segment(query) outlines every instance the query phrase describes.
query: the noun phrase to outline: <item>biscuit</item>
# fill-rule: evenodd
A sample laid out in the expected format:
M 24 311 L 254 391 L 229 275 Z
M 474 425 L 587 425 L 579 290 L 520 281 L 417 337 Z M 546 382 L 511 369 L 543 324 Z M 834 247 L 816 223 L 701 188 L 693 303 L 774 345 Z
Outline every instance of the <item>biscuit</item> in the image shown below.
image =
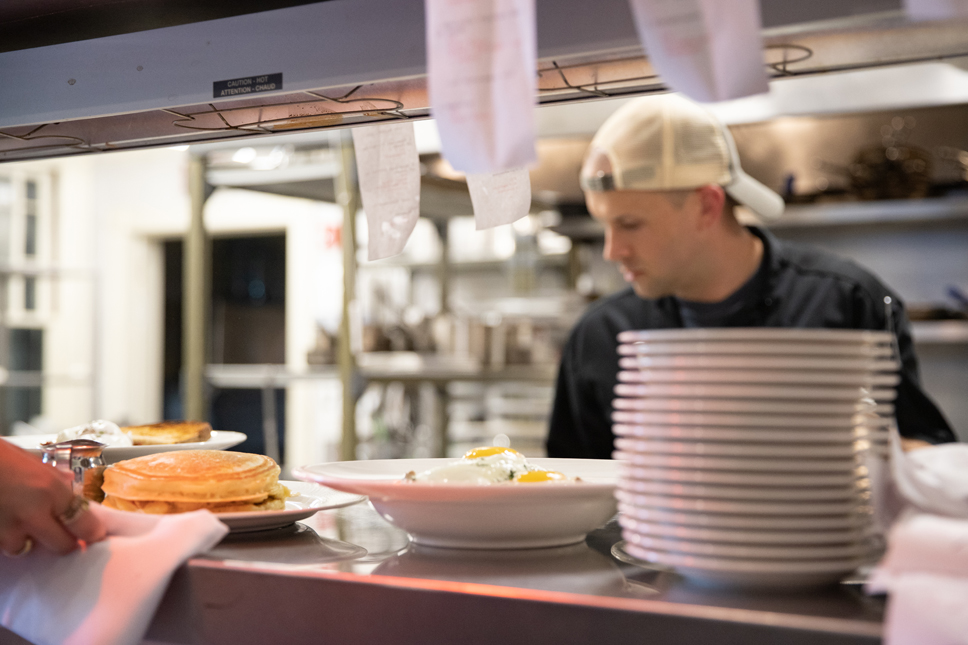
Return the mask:
M 154 445 L 183 443 L 207 441 L 211 435 L 211 426 L 207 422 L 171 420 L 147 425 L 122 427 L 121 430 L 130 436 L 134 445 Z

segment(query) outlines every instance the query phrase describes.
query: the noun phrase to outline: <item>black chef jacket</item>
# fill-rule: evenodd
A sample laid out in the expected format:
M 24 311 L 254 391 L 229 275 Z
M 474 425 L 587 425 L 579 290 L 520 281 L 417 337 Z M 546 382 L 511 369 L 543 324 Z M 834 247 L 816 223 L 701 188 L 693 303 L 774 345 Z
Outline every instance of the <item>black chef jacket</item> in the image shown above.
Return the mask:
M 887 321 L 885 297 L 892 298 L 891 310 L 902 361 L 895 410 L 900 435 L 939 444 L 957 440 L 941 412 L 922 390 L 908 320 L 900 299 L 868 271 L 849 261 L 808 246 L 778 240 L 766 230 L 749 227 L 764 243 L 764 258 L 754 281 L 755 289 L 739 307 L 731 307 L 722 327 L 828 328 L 886 330 L 891 328 Z M 549 457 L 610 458 L 613 450 L 611 412 L 618 369 L 617 334 L 622 331 L 685 327 L 679 302 L 673 296 L 651 300 L 638 297 L 630 287 L 593 304 L 575 326 L 563 351 L 547 442 Z

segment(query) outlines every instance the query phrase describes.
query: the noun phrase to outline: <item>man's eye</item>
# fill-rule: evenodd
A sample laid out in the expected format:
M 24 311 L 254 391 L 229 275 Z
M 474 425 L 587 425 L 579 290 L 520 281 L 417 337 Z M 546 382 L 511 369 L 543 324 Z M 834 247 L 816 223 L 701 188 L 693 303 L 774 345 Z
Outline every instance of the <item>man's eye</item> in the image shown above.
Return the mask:
M 621 221 L 617 223 L 617 228 L 624 231 L 630 231 L 637 230 L 640 226 L 640 222 L 636 221 Z

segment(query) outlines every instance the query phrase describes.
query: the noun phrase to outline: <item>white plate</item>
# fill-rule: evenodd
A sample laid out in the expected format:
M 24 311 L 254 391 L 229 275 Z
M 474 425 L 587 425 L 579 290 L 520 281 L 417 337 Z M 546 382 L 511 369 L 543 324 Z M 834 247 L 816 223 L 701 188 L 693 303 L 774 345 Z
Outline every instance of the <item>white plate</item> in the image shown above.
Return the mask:
M 824 356 L 832 356 L 844 358 L 889 358 L 894 355 L 893 348 L 888 345 L 853 345 L 815 344 L 724 342 L 669 342 L 671 343 L 654 343 L 622 344 L 617 346 L 617 354 L 622 355 L 741 355 L 799 356 L 809 357 Z
M 629 528 L 622 530 L 622 537 L 628 542 L 645 549 L 656 549 L 679 554 L 686 554 L 710 557 L 739 558 L 757 561 L 765 559 L 784 561 L 847 559 L 866 556 L 871 551 L 869 543 L 863 539 L 854 543 L 818 545 L 766 545 L 762 544 L 744 545 L 688 540 L 641 534 Z
M 671 425 L 665 426 L 660 425 L 648 426 L 625 424 L 613 424 L 613 431 L 616 436 L 689 441 L 785 442 L 822 444 L 849 443 L 859 439 L 864 439 L 874 442 L 884 442 L 888 436 L 886 431 L 859 427 L 843 431 L 788 429 L 746 429 L 730 427 L 721 428 L 713 427 L 683 427 Z
M 886 331 L 847 329 L 832 329 L 774 328 L 754 327 L 752 328 L 705 328 L 642 330 L 633 330 L 621 332 L 617 336 L 619 343 L 626 343 L 717 341 L 788 342 L 792 343 L 851 344 L 889 344 L 893 342 L 893 334 Z
M 749 589 L 788 589 L 814 587 L 836 583 L 848 575 L 864 562 L 862 558 L 849 558 L 837 560 L 809 560 L 801 562 L 766 560 L 748 560 L 728 558 L 716 558 L 679 554 L 653 549 L 646 549 L 634 544 L 624 543 L 622 547 L 630 555 L 646 563 L 656 563 L 672 567 L 681 575 L 696 582 L 707 585 Z
M 221 513 L 215 515 L 219 520 L 228 525 L 232 532 L 248 532 L 280 528 L 290 525 L 299 520 L 307 518 L 322 510 L 339 508 L 365 501 L 365 496 L 338 491 L 317 484 L 298 481 L 279 481 L 296 494 L 286 499 L 286 510 L 237 513 Z
M 796 531 L 760 531 L 695 527 L 639 521 L 627 515 L 619 515 L 619 522 L 623 527 L 633 530 L 640 535 L 648 535 L 697 541 L 726 543 L 788 545 L 847 544 L 867 540 L 870 536 L 870 531 L 862 529 L 850 529 L 819 531 L 800 530 Z
M 632 453 L 625 451 L 615 451 L 622 456 L 613 453 L 613 458 L 628 461 L 632 464 L 667 469 L 679 469 L 750 472 L 766 472 L 791 474 L 818 473 L 854 473 L 859 465 L 859 460 L 849 459 L 786 459 L 776 458 L 748 459 L 736 458 Z
M 762 428 L 775 429 L 779 428 L 851 430 L 859 426 L 874 427 L 885 427 L 891 425 L 892 419 L 872 414 L 835 415 L 817 415 L 806 417 L 804 415 L 748 414 L 686 412 L 641 412 L 617 410 L 612 413 L 612 421 L 625 424 L 675 426 L 739 426 L 745 428 Z
M 735 530 L 796 531 L 837 530 L 865 529 L 871 525 L 871 517 L 869 512 L 858 512 L 854 514 L 804 517 L 775 515 L 771 516 L 763 516 L 728 514 L 708 512 L 700 513 L 652 508 L 641 508 L 621 503 L 617 506 L 620 513 L 641 521 L 691 527 L 737 529 Z
M 248 437 L 243 433 L 231 431 L 217 431 L 213 430 L 208 441 L 171 444 L 131 446 L 120 447 L 114 446 L 106 446 L 102 452 L 106 464 L 112 464 L 121 461 L 155 453 L 185 450 L 223 450 L 241 443 Z M 56 441 L 56 434 L 8 436 L 2 437 L 33 454 L 42 455 L 41 443 Z
M 768 516 L 780 515 L 791 516 L 846 515 L 865 508 L 865 504 L 860 500 L 820 502 L 806 502 L 801 500 L 787 501 L 748 501 L 714 500 L 690 497 L 679 497 L 667 495 L 652 495 L 638 494 L 619 489 L 615 493 L 616 498 L 623 504 L 648 509 L 657 508 L 698 513 L 723 513 L 743 515 Z
M 815 400 L 821 403 L 850 401 L 856 403 L 870 399 L 879 402 L 893 401 L 897 393 L 893 388 L 885 389 L 875 389 L 847 386 L 829 387 L 775 386 L 768 385 L 682 384 L 675 383 L 667 384 L 618 383 L 613 390 L 616 395 L 622 397 L 724 398 L 737 399 L 796 399 Z
M 867 480 L 857 480 L 853 486 L 809 487 L 802 488 L 725 486 L 692 484 L 628 478 L 620 478 L 619 489 L 633 493 L 657 495 L 668 495 L 709 499 L 776 501 L 820 501 L 858 499 L 866 499 L 869 495 Z
M 802 370 L 887 372 L 896 371 L 900 365 L 895 359 L 854 358 L 801 356 L 723 355 L 692 354 L 688 355 L 667 355 L 636 354 L 623 356 L 619 361 L 619 366 L 626 369 L 781 369 L 785 370 L 794 369 Z
M 698 383 L 762 384 L 797 384 L 827 386 L 889 387 L 897 384 L 900 380 L 900 375 L 865 372 L 829 372 L 798 370 L 723 370 L 677 369 L 662 370 L 640 369 L 640 370 L 620 370 L 617 375 L 618 382 L 657 384 Z
M 408 471 L 422 471 L 455 461 L 451 459 L 408 459 L 338 462 L 301 467 L 294 470 L 294 476 L 340 490 L 368 495 L 372 504 L 389 522 L 407 531 L 415 542 L 430 546 L 484 549 L 507 549 L 565 545 L 582 541 L 588 532 L 605 524 L 616 512 L 615 490 L 620 465 L 610 460 L 562 459 L 528 459 L 533 465 L 582 478 L 580 482 L 555 482 L 528 484 L 463 485 L 432 482 L 410 482 L 403 479 Z
M 850 443 L 812 444 L 789 443 L 684 441 L 666 440 L 653 440 L 624 437 L 620 425 L 615 425 L 615 432 L 620 437 L 615 440 L 615 448 L 627 452 L 646 454 L 673 455 L 704 457 L 724 457 L 755 458 L 772 457 L 794 459 L 848 460 L 853 464 L 854 457 L 863 453 L 869 446 L 869 442 L 861 440 Z
M 730 399 L 682 398 L 661 397 L 663 398 L 618 398 L 613 400 L 613 407 L 617 410 L 707 413 L 732 413 L 755 414 L 796 415 L 808 420 L 815 415 L 831 415 L 850 416 L 856 414 L 876 414 L 884 416 L 894 416 L 894 407 L 889 404 L 876 405 L 873 401 L 841 402 L 825 402 L 751 399 L 736 398 Z
M 641 479 L 700 484 L 712 484 L 740 486 L 792 487 L 852 486 L 856 480 L 866 478 L 866 468 L 860 467 L 851 472 L 837 473 L 794 473 L 790 472 L 778 473 L 742 472 L 657 467 L 634 463 L 638 459 L 638 455 L 615 451 L 612 456 L 621 463 L 621 476 Z

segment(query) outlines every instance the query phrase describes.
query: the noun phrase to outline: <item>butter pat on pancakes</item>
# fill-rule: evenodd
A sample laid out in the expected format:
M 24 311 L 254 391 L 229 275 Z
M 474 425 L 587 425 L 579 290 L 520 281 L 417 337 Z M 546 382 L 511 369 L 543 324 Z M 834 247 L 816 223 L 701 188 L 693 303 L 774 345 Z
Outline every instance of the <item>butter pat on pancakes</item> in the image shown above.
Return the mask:
M 210 450 L 188 450 L 153 454 L 119 462 L 105 469 L 102 489 L 105 494 L 104 505 L 114 509 L 155 514 L 169 514 L 204 509 L 217 513 L 249 512 L 271 510 L 284 510 L 286 498 L 290 496 L 289 490 L 278 482 L 279 468 L 274 461 L 266 456 L 235 452 Z
M 506 483 L 531 483 L 556 481 L 565 482 L 578 480 L 554 471 L 545 470 L 529 464 L 523 455 L 511 448 L 497 447 L 481 447 L 469 451 L 458 461 L 419 473 L 409 472 L 405 478 L 410 481 L 479 485 Z

